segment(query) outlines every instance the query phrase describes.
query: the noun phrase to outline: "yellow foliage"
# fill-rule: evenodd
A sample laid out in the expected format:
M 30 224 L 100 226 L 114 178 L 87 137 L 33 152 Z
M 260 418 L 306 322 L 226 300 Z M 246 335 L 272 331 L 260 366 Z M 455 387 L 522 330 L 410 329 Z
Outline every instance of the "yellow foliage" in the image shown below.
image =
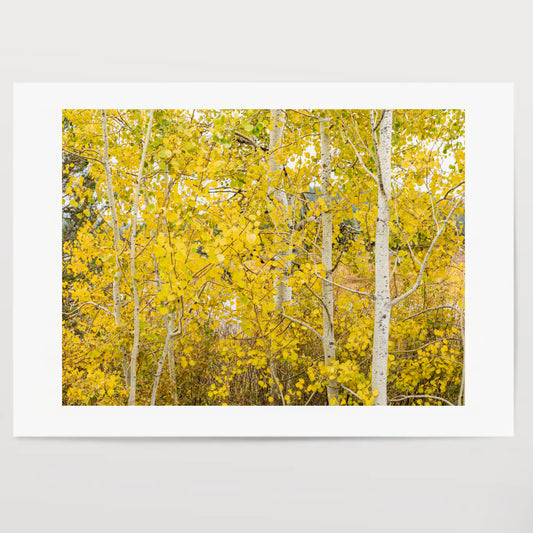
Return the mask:
M 273 157 L 284 171 L 271 173 L 268 146 L 273 121 L 268 110 L 195 110 L 156 110 L 141 187 L 134 262 L 139 295 L 139 356 L 137 364 L 137 404 L 149 404 L 157 367 L 168 339 L 157 396 L 160 405 L 327 405 L 327 383 L 338 382 L 340 406 L 373 405 L 377 392 L 372 388 L 373 300 L 352 291 L 374 294 L 375 185 L 358 162 L 353 146 L 373 145 L 368 110 L 328 110 L 336 179 L 331 189 L 336 201 L 329 207 L 318 189 L 315 200 L 308 199 L 320 173 L 320 142 L 316 122 L 311 117 L 321 110 L 287 111 L 282 147 Z M 118 235 L 115 231 L 105 170 L 93 160 L 104 155 L 101 115 L 99 110 L 64 110 L 63 143 L 83 160 L 64 158 L 64 224 L 71 232 L 63 242 L 63 403 L 70 405 L 126 405 L 128 397 L 127 375 L 133 341 L 135 307 L 130 250 L 134 185 L 148 113 L 136 110 L 108 111 L 109 157 Z M 427 262 L 422 286 L 410 297 L 393 308 L 390 326 L 388 398 L 420 396 L 393 404 L 442 405 L 443 401 L 426 398 L 431 395 L 456 404 L 459 394 L 464 356 L 461 325 L 464 289 L 464 237 L 457 222 L 447 228 Z M 395 199 L 390 232 L 392 299 L 412 287 L 435 231 L 434 217 L 445 217 L 448 199 L 462 195 L 464 176 L 464 114 L 456 110 L 403 110 L 395 115 L 395 144 L 393 150 L 393 191 Z M 325 365 L 320 335 L 323 331 L 322 278 L 327 274 L 322 259 L 321 214 L 331 211 L 335 222 L 333 239 L 334 323 L 336 359 Z M 292 290 L 281 314 L 273 297 L 282 281 Z M 354 240 L 347 240 L 340 227 L 356 219 L 362 231 Z M 375 170 L 372 157 L 364 149 L 360 151 L 368 169 Z M 287 211 L 272 192 L 284 190 L 287 198 Z M 238 133 L 257 143 L 237 142 Z M 456 164 L 452 170 L 443 167 L 451 160 Z M 357 122 L 358 133 L 349 129 Z

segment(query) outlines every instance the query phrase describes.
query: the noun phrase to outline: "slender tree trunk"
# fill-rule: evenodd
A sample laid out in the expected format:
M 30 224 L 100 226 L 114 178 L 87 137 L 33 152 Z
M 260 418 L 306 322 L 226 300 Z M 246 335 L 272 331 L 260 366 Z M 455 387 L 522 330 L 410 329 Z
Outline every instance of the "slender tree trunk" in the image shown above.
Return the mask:
M 175 370 L 174 343 L 172 341 L 174 334 L 169 337 L 169 335 L 174 329 L 174 314 L 166 314 L 164 319 L 165 323 L 165 329 L 167 337 L 165 343 L 163 353 L 163 357 L 161 365 L 161 369 L 158 368 L 156 380 L 159 382 L 162 366 L 166 358 L 168 359 L 169 369 L 169 374 L 171 382 L 171 387 L 173 399 L 173 404 L 177 406 L 177 390 Z M 158 290 L 161 291 L 162 287 L 159 269 L 159 264 L 157 259 L 154 255 L 154 272 Z M 157 385 L 154 385 L 156 393 L 157 391 Z M 155 397 L 153 401 L 155 402 Z
M 322 303 L 323 332 L 322 339 L 325 364 L 330 366 L 336 357 L 336 350 L 333 319 L 334 315 L 334 307 L 332 277 L 332 240 L 333 236 L 332 209 L 332 201 L 330 189 L 331 166 L 330 141 L 328 130 L 328 119 L 323 115 L 320 120 L 321 148 L 322 183 L 322 195 L 327 209 L 322 213 L 322 227 L 323 231 L 322 246 L 322 262 L 326 270 L 324 280 L 322 284 Z M 336 379 L 330 379 L 327 389 L 329 405 L 339 405 L 338 386 Z
M 171 388 L 173 401 L 173 405 L 178 405 L 178 392 L 176 380 L 175 365 L 174 345 L 171 341 L 168 351 L 167 355 L 168 357 L 169 373 L 171 384 Z
M 172 341 L 167 354 L 169 371 L 173 401 L 173 405 L 177 405 L 178 401 L 178 393 L 175 369 L 175 361 L 174 344 Z M 157 258 L 154 257 L 154 267 L 159 291 L 162 287 L 159 271 L 159 264 Z M 166 206 L 169 200 L 171 190 L 170 181 L 166 190 L 164 204 Z M 167 331 L 173 331 L 168 329 L 168 315 L 165 319 L 165 324 Z M 168 173 L 164 175 L 169 179 Z
M 128 405 L 135 406 L 137 374 L 136 368 L 139 348 L 140 328 L 139 316 L 140 312 L 140 301 L 137 281 L 136 278 L 136 236 L 139 206 L 139 197 L 145 159 L 150 136 L 153 118 L 153 110 L 150 110 L 149 121 L 145 137 L 142 155 L 137 178 L 134 200 L 131 229 L 130 256 L 130 264 L 134 301 L 134 336 L 130 364 L 130 388 L 128 401 Z
M 464 405 L 464 396 L 465 374 L 465 356 L 464 358 L 465 350 L 465 327 L 464 304 L 462 309 L 458 309 L 460 324 L 460 328 L 461 340 L 463 348 L 463 363 L 461 369 L 461 377 L 460 388 L 458 397 L 457 402 L 457 406 Z
M 271 112 L 273 124 L 270 134 L 269 151 L 269 164 L 270 176 L 268 192 L 269 196 L 271 195 L 275 202 L 273 213 L 276 220 L 284 228 L 287 222 L 288 214 L 288 202 L 286 192 L 282 184 L 275 182 L 280 179 L 284 167 L 278 162 L 279 156 L 276 151 L 282 143 L 285 118 L 284 110 L 274 109 Z M 286 258 L 288 252 L 284 250 L 279 253 L 280 260 L 285 264 L 281 276 L 275 282 L 275 295 L 276 313 L 281 311 L 283 303 L 287 302 L 291 300 L 291 291 L 287 284 L 288 272 L 290 268 L 290 262 Z
M 283 169 L 282 164 L 278 162 L 279 158 L 277 151 L 282 142 L 285 122 L 285 114 L 283 110 L 279 109 L 271 109 L 272 127 L 270 132 L 269 151 L 269 180 L 268 195 L 272 197 L 274 201 L 274 207 L 272 211 L 273 222 L 281 224 L 284 228 L 288 212 L 288 205 L 287 196 L 283 186 L 279 182 Z M 280 313 L 283 309 L 283 303 L 290 301 L 291 297 L 290 289 L 287 285 L 288 272 L 290 265 L 286 262 L 281 274 L 274 281 L 274 287 L 275 293 L 274 297 L 275 307 L 275 312 Z M 271 359 L 269 366 L 272 382 L 270 392 L 276 404 L 280 403 L 284 404 L 283 393 L 280 387 L 277 377 L 277 366 L 275 360 Z M 284 261 L 287 254 L 284 250 L 279 253 L 277 258 Z
M 118 222 L 118 218 L 116 210 L 113 185 L 109 165 L 109 140 L 108 136 L 106 110 L 101 109 L 101 116 L 103 135 L 103 162 L 107 187 L 107 196 L 111 212 L 112 222 L 115 260 L 115 271 L 113 281 L 113 297 L 115 322 L 118 327 L 120 321 L 121 311 L 120 288 L 120 283 L 121 271 L 119 259 L 120 249 L 120 238 Z
M 120 282 L 122 274 L 122 269 L 120 263 L 120 236 L 117 211 L 116 210 L 113 185 L 109 163 L 109 139 L 107 125 L 107 118 L 106 111 L 102 109 L 101 115 L 103 138 L 103 162 L 107 188 L 107 195 L 111 213 L 113 233 L 113 237 L 115 261 L 115 270 L 113 280 L 113 300 L 115 325 L 119 327 L 121 320 L 121 305 Z M 130 379 L 130 368 L 127 360 L 125 346 L 120 342 L 119 349 L 122 355 L 121 359 L 126 387 L 129 387 Z
M 273 196 L 285 209 L 288 205 L 287 198 L 284 188 L 272 183 L 275 179 L 279 178 L 283 168 L 282 164 L 278 162 L 278 159 L 276 151 L 281 145 L 283 137 L 285 122 L 285 112 L 280 109 L 272 109 L 271 113 L 273 124 L 270 132 L 269 151 L 269 164 L 270 176 L 268 194 Z
M 172 314 L 165 320 L 166 324 L 166 337 L 164 346 L 162 354 L 159 360 L 155 377 L 152 389 L 151 400 L 150 405 L 154 406 L 156 401 L 157 391 L 159 384 L 165 360 L 169 354 L 173 349 L 173 337 L 172 333 L 174 328 L 174 318 Z M 175 400 L 174 403 L 178 403 Z
M 372 367 L 372 389 L 378 392 L 373 405 L 387 405 L 388 349 L 391 309 L 389 247 L 391 183 L 391 147 L 392 125 L 392 110 L 385 110 L 381 119 L 379 145 L 377 147 L 378 214 L 375 243 L 375 312 Z

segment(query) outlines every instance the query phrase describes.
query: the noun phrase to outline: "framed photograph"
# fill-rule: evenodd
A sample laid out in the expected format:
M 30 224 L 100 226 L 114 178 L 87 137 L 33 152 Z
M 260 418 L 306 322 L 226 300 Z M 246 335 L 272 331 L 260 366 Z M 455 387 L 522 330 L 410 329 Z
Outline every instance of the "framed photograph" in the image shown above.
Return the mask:
M 187 83 L 179 84 L 16 84 L 14 91 L 14 435 L 19 436 L 505 436 L 513 435 L 513 267 L 513 88 L 512 84 Z

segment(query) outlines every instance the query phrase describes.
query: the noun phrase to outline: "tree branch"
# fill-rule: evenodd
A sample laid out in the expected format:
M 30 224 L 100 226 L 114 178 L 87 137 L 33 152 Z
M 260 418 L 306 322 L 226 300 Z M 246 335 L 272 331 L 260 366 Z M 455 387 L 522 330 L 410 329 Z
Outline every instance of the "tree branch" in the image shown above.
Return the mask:
M 364 403 L 364 400 L 357 394 L 353 391 L 347 387 L 341 384 L 338 385 L 345 390 L 350 393 Z
M 421 266 L 418 277 L 415 283 L 412 288 L 402 295 L 396 298 L 390 302 L 390 307 L 393 307 L 415 292 L 419 288 L 427 263 L 435 245 L 437 241 L 443 232 L 447 225 L 452 215 L 459 204 L 463 199 L 461 196 L 456 202 L 450 211 L 447 217 L 444 221 L 441 227 L 435 236 L 430 246 L 427 251 Z
M 339 128 L 340 133 L 344 140 L 348 142 L 354 151 L 356 155 L 359 162 L 366 173 L 379 185 L 377 176 L 368 169 L 354 144 L 348 136 L 346 138 L 343 134 L 341 129 Z M 346 127 L 341 117 L 340 119 L 345 129 Z
M 282 316 L 285 318 L 306 328 L 313 333 L 322 341 L 323 337 L 312 327 L 308 324 L 293 317 L 286 315 L 283 311 Z
M 282 405 L 285 406 L 286 404 L 281 386 L 278 380 L 275 372 L 274 367 L 273 361 L 270 361 L 270 365 L 269 365 L 271 376 L 278 389 L 279 394 L 282 402 Z
M 66 313 L 63 313 L 67 316 L 71 316 L 80 311 L 83 307 L 87 305 L 91 305 L 98 308 L 104 311 L 113 317 L 115 316 L 113 313 L 103 306 L 91 301 L 86 301 L 88 302 L 85 302 L 77 308 L 70 312 Z
M 328 317 L 331 323 L 333 323 L 333 321 L 329 311 L 322 298 L 318 295 L 313 290 L 305 281 L 303 284 L 319 302 L 321 306 L 325 309 L 328 315 Z
M 370 298 L 371 299 L 375 299 L 375 296 L 371 294 L 355 290 L 344 286 L 339 284 L 332 281 L 327 280 L 319 275 L 319 274 L 315 272 L 315 276 L 323 281 L 326 281 L 337 287 L 347 291 L 353 293 Z
M 429 395 L 407 395 L 409 396 L 405 396 L 393 398 L 389 399 L 390 402 L 395 402 L 402 401 L 407 399 L 416 398 L 428 398 L 437 400 L 446 403 L 447 405 L 454 406 L 454 404 L 443 398 Z
M 425 313 L 442 309 L 447 309 L 452 310 L 456 312 L 460 312 L 460 310 L 455 307 L 446 305 L 442 305 L 444 306 L 440 306 L 426 309 L 411 315 L 407 317 L 400 320 L 402 322 L 408 320 Z
M 451 192 L 466 183 L 465 182 L 464 180 L 458 184 L 448 189 L 442 198 L 436 201 L 438 202 L 435 203 L 438 203 L 445 200 L 450 192 Z

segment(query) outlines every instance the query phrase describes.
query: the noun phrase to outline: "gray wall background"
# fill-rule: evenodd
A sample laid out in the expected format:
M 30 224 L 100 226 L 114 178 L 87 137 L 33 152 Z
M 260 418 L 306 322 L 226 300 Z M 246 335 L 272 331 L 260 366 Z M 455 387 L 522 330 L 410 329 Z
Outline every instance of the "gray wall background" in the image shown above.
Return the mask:
M 274 0 L 260 3 L 242 0 L 187 2 L 94 0 L 90 3 L 34 1 L 4 4 L 0 48 L 0 133 L 2 185 L 0 203 L 2 246 L 0 316 L 0 529 L 11 532 L 168 531 L 314 531 L 348 529 L 353 531 L 509 533 L 533 532 L 533 428 L 531 382 L 533 371 L 531 328 L 531 237 L 533 138 L 533 98 L 531 10 L 526 1 L 448 1 L 442 4 L 415 0 L 370 2 Z M 516 376 L 516 437 L 506 439 L 217 439 L 13 439 L 12 434 L 11 201 L 12 87 L 14 81 L 508 81 L 516 82 L 516 208 L 517 267 Z M 28 146 L 28 164 L 38 166 Z M 498 147 L 487 147 L 487 157 Z

